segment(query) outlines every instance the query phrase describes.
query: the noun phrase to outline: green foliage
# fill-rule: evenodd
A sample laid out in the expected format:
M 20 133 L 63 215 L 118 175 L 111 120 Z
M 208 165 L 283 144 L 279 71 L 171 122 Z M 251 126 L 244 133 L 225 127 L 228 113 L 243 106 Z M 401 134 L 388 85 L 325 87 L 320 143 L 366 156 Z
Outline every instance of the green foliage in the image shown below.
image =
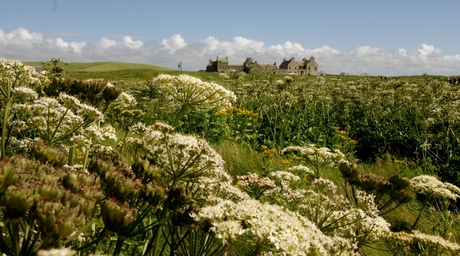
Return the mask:
M 457 101 L 458 89 L 434 77 L 388 79 L 384 80 L 366 75 L 355 77 L 344 74 L 338 77 L 286 77 L 263 72 L 237 73 L 193 73 L 197 76 L 157 75 L 158 70 L 142 70 L 132 66 L 108 64 L 80 66 L 89 74 L 107 79 L 78 80 L 64 75 L 59 58 L 50 62 L 52 81 L 17 62 L 2 61 L 1 86 L 2 148 L 0 166 L 0 250 L 7 255 L 34 255 L 41 250 L 68 247 L 81 254 L 140 255 L 243 255 L 373 254 L 388 251 L 393 254 L 455 254 L 460 252 L 458 227 L 459 223 L 454 201 L 460 197 L 460 188 L 429 175 L 439 174 L 442 179 L 458 184 L 458 124 Z M 75 71 L 70 64 L 65 69 Z

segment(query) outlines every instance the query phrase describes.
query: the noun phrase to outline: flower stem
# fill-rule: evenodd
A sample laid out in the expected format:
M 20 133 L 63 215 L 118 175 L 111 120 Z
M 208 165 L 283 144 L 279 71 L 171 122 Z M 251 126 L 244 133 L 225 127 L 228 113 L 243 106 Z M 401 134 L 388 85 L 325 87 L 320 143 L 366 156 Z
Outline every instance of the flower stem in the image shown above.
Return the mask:
M 428 201 L 426 201 L 422 207 L 420 209 L 417 217 L 414 223 L 410 229 L 410 231 L 414 230 L 414 229 L 418 223 L 421 217 L 423 211 L 426 207 L 428 205 Z
M 179 124 L 180 119 L 184 116 L 188 108 L 188 105 L 187 104 L 183 104 L 181 108 L 177 114 L 174 122 L 172 126 L 175 127 Z
M 154 253 L 151 255 L 156 256 L 158 255 L 158 253 L 160 233 L 163 227 L 162 225 L 161 225 L 156 228 L 154 236 L 154 243 L 152 251 Z
M 9 110 L 11 106 L 12 100 L 11 98 L 7 98 L 5 103 L 5 107 L 3 113 L 2 131 L 1 134 L 1 144 L 0 159 L 4 159 L 6 155 L 6 140 L 7 134 L 6 136 L 7 128 L 6 129 L 7 124 L 9 115 Z
M 115 249 L 113 254 L 114 256 L 118 256 L 121 252 L 122 247 L 124 242 L 126 238 L 122 236 L 118 236 Z

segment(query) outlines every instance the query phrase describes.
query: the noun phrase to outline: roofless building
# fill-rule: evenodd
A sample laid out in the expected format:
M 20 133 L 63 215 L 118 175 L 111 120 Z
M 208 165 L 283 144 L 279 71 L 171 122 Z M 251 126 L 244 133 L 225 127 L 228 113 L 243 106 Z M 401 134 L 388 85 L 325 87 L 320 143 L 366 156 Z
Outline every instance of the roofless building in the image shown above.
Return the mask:
M 256 69 L 260 71 L 271 72 L 274 74 L 299 75 L 301 76 L 312 75 L 323 75 L 323 73 L 318 70 L 318 65 L 313 56 L 309 58 L 311 59 L 304 58 L 300 61 L 296 61 L 293 57 L 288 60 L 284 58 L 281 64 L 277 68 L 276 62 L 273 64 L 260 64 L 248 56 L 243 64 L 229 64 L 228 57 L 223 58 L 217 57 L 215 61 L 211 60 L 210 59 L 206 69 L 207 72 L 226 72 L 232 70 L 240 72 L 248 72 L 252 69 Z

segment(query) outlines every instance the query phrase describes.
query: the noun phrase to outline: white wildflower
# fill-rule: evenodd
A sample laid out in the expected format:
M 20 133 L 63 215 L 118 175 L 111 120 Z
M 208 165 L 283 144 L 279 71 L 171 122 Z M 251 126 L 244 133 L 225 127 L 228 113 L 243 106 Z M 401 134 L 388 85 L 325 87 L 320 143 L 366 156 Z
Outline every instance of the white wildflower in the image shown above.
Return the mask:
M 184 75 L 173 76 L 164 74 L 162 74 L 154 79 L 154 83 L 157 87 L 160 93 L 172 101 L 179 104 L 179 106 L 186 106 L 192 109 L 209 109 L 215 107 L 224 108 L 227 106 L 231 106 L 232 103 L 236 101 L 236 97 L 234 93 L 215 83 L 205 82 L 195 77 Z
M 271 172 L 269 175 L 269 176 L 280 180 L 291 181 L 296 181 L 300 180 L 300 177 L 289 172 L 281 171 L 277 171 L 275 172 Z
M 305 173 L 310 175 L 314 175 L 314 172 L 307 167 L 308 166 L 300 165 L 296 165 L 298 166 L 293 166 L 288 168 L 287 170 L 291 172 L 295 172 L 297 171 Z
M 335 247 L 339 241 L 334 237 L 329 237 L 325 235 L 310 221 L 294 212 L 286 210 L 279 206 L 268 204 L 263 204 L 256 200 L 250 199 L 236 203 L 226 200 L 220 202 L 214 206 L 208 206 L 201 209 L 199 213 L 195 216 L 195 220 L 209 220 L 213 226 L 212 230 L 220 238 L 224 241 L 229 241 L 243 233 L 256 241 L 265 240 L 269 242 L 284 255 L 309 255 L 314 254 L 325 255 L 329 254 L 340 253 L 339 250 L 344 250 L 345 245 Z M 224 222 L 230 222 L 230 224 L 224 224 Z M 245 223 L 244 226 L 240 224 L 237 223 Z
M 123 105 L 123 107 L 133 106 L 137 104 L 137 102 L 134 96 L 130 94 L 123 92 L 121 92 L 121 93 L 118 97 L 115 102 Z
M 410 180 L 410 184 L 416 193 L 432 198 L 444 198 L 451 199 L 455 200 L 460 197 L 460 189 L 454 185 L 449 183 L 444 183 L 440 181 L 435 177 L 427 175 L 422 175 L 414 177 Z
M 74 251 L 68 248 L 64 248 L 62 249 L 57 249 L 45 250 L 41 250 L 37 252 L 37 256 L 70 256 L 75 255 L 76 251 Z
M 417 243 L 422 243 L 425 248 L 429 248 L 437 250 L 440 256 L 444 252 L 449 252 L 449 255 L 458 255 L 460 252 L 460 245 L 456 243 L 451 242 L 439 236 L 430 235 L 423 233 L 418 230 L 414 230 L 412 233 L 400 232 L 393 232 L 389 238 L 399 246 L 404 246 L 402 247 L 410 246 Z
M 14 88 L 13 87 L 12 92 L 19 94 L 27 95 L 33 99 L 39 98 L 38 97 L 38 95 L 36 91 L 28 87 L 22 86 L 18 86 Z
M 201 177 L 206 177 L 211 179 L 215 182 L 228 181 L 231 179 L 224 169 L 224 161 L 219 154 L 212 149 L 204 140 L 191 136 L 184 135 L 176 133 L 177 134 L 164 133 L 156 130 L 155 126 L 145 127 L 146 131 L 142 134 L 139 134 L 142 138 L 145 149 L 155 161 L 167 174 L 177 178 L 181 177 L 187 179 L 192 180 L 199 183 Z

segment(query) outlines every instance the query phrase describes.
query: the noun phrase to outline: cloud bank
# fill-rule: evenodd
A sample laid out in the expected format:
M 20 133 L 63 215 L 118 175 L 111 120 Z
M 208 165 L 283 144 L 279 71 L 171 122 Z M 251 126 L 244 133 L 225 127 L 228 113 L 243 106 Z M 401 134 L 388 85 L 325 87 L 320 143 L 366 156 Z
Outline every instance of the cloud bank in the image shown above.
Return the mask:
M 223 41 L 211 36 L 197 42 L 187 42 L 179 33 L 158 42 L 137 40 L 128 35 L 116 39 L 104 37 L 94 44 L 83 42 L 70 42 L 60 37 L 55 38 L 43 36 L 40 32 L 32 32 L 24 28 L 19 28 L 10 32 L 0 31 L 0 57 L 25 61 L 41 61 L 53 58 L 60 58 L 65 61 L 81 62 L 94 61 L 110 61 L 146 63 L 173 68 L 177 68 L 177 63 L 182 62 L 183 70 L 196 71 L 205 68 L 210 58 L 214 61 L 217 56 L 223 57 L 227 55 L 231 64 L 242 64 L 246 57 L 251 57 L 261 63 L 280 63 L 285 58 L 293 57 L 299 60 L 305 57 L 315 56 L 320 70 L 329 74 L 338 74 L 342 72 L 353 74 L 369 73 L 371 75 L 395 76 L 400 75 L 420 75 L 425 73 L 435 75 L 460 75 L 460 54 L 452 55 L 443 55 L 442 50 L 424 43 L 417 49 L 405 49 L 401 48 L 395 51 L 369 46 L 361 46 L 353 50 L 343 51 L 327 46 L 311 49 L 305 48 L 299 43 L 287 41 L 281 44 L 265 46 L 263 42 L 241 37 L 234 37 L 232 41 Z

